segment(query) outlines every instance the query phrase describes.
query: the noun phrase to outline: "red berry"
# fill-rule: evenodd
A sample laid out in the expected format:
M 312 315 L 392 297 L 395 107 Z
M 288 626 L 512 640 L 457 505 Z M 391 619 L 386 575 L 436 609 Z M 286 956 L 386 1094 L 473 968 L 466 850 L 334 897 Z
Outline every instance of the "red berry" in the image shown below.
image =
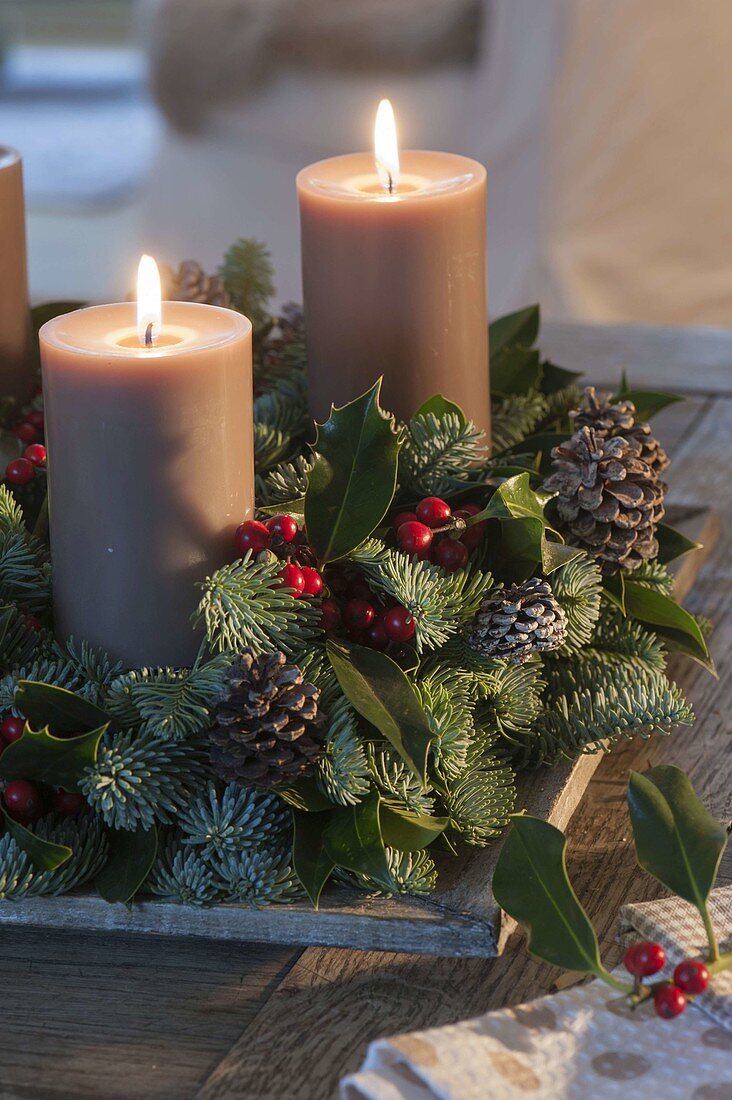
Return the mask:
M 235 546 L 238 553 L 243 557 L 250 549 L 254 555 L 267 548 L 270 542 L 270 532 L 264 524 L 255 520 L 248 520 L 239 525 L 235 534 Z
M 4 792 L 4 802 L 10 816 L 22 823 L 35 821 L 42 815 L 43 811 L 41 796 L 38 788 L 35 784 L 25 780 L 15 780 L 8 783 Z
M 38 432 L 42 432 L 44 429 L 45 419 L 43 410 L 31 410 L 26 417 L 26 421 L 34 427 Z
M 348 601 L 345 606 L 344 611 L 344 621 L 349 630 L 355 633 L 361 633 L 369 628 L 373 622 L 375 617 L 375 611 L 373 605 L 365 599 L 356 598 Z
M 64 816 L 71 816 L 77 814 L 81 809 L 84 804 L 84 799 L 81 794 L 67 791 L 60 789 L 53 794 L 53 808 L 59 813 Z
M 396 605 L 385 612 L 383 619 L 385 631 L 389 639 L 396 642 L 405 642 L 412 638 L 416 630 L 416 622 L 411 612 L 406 608 L 400 605 Z
M 320 595 L 323 589 L 323 580 L 321 574 L 314 568 L 304 566 L 300 568 L 304 578 L 304 582 L 303 595 L 317 596 Z
M 31 614 L 25 614 L 25 623 L 28 628 L 29 629 L 37 633 L 43 629 L 42 624 L 38 618 Z
M 373 594 L 367 581 L 363 576 L 357 575 L 350 580 L 346 593 L 349 599 L 360 599 L 372 602 L 374 598 Z
M 39 443 L 34 443 L 27 447 L 24 452 L 24 457 L 35 466 L 45 466 L 47 457 L 46 447 Z
M 432 496 L 423 499 L 418 505 L 416 511 L 417 519 L 431 528 L 440 527 L 446 524 L 449 520 L 452 514 L 451 507 L 445 501 L 440 498 Z
M 483 539 L 486 527 L 486 521 L 482 521 L 466 528 L 461 535 L 460 539 L 466 546 L 470 552 L 474 551 L 481 543 Z M 477 514 L 482 510 L 478 505 L 472 504 L 467 504 L 455 512 L 455 516 L 466 520 Z
M 666 960 L 665 950 L 660 944 L 649 941 L 642 941 L 630 946 L 624 954 L 624 965 L 628 972 L 637 977 L 648 977 L 658 972 L 664 967 Z
M 14 430 L 14 432 L 18 439 L 27 444 L 37 443 L 39 436 L 38 432 L 34 426 L 26 421 L 18 425 Z
M 416 521 L 407 521 L 397 529 L 397 541 L 400 549 L 410 555 L 426 556 L 431 545 L 433 536 L 430 528 L 424 524 Z
M 378 618 L 372 624 L 366 632 L 364 640 L 367 646 L 377 650 L 383 650 L 387 647 L 389 640 L 382 617 Z
M 437 564 L 447 571 L 452 572 L 456 571 L 465 567 L 469 559 L 469 553 L 467 547 L 460 541 L 455 540 L 451 538 L 445 538 L 436 546 L 436 558 Z
M 281 514 L 273 517 L 267 521 L 266 526 L 272 536 L 286 543 L 290 543 L 296 538 L 299 529 L 297 521 L 290 515 Z
M 0 725 L 0 734 L 6 742 L 11 743 L 19 739 L 22 735 L 25 728 L 25 721 L 20 717 L 9 716 L 4 719 Z
M 415 512 L 409 511 L 403 511 L 395 515 L 392 522 L 394 530 L 398 531 L 399 527 L 408 522 L 417 522 L 417 516 Z
M 305 587 L 305 578 L 301 567 L 292 562 L 285 564 L 279 574 L 281 581 L 280 587 L 286 587 L 292 589 L 292 594 L 295 599 L 300 598 L 304 591 Z
M 32 463 L 27 458 L 21 457 L 9 462 L 6 468 L 6 479 L 12 484 L 21 486 L 27 484 L 32 481 L 35 475 L 35 469 Z
M 674 983 L 686 994 L 702 994 L 708 986 L 710 977 L 708 969 L 702 961 L 696 960 L 685 960 L 676 966 L 673 976 Z
M 326 598 L 322 600 L 321 609 L 322 616 L 321 621 L 321 627 L 327 633 L 332 633 L 339 627 L 341 620 L 341 610 L 337 603 L 331 598 Z
M 671 1019 L 680 1015 L 686 1009 L 687 999 L 683 991 L 677 985 L 663 985 L 654 993 L 654 1005 L 657 1015 L 664 1019 Z

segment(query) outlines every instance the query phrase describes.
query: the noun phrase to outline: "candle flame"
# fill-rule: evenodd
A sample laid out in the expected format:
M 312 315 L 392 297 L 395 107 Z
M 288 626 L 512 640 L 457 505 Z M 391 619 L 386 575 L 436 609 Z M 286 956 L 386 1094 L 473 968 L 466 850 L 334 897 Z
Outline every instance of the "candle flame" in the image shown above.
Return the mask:
M 382 99 L 379 104 L 376 115 L 374 134 L 375 158 L 377 171 L 381 185 L 387 191 L 391 193 L 398 187 L 400 175 L 399 153 L 394 112 L 390 100 Z
M 138 268 L 137 293 L 137 328 L 139 341 L 142 346 L 150 347 L 154 345 L 157 332 L 161 323 L 161 284 L 159 270 L 155 260 L 145 253 L 140 260 Z

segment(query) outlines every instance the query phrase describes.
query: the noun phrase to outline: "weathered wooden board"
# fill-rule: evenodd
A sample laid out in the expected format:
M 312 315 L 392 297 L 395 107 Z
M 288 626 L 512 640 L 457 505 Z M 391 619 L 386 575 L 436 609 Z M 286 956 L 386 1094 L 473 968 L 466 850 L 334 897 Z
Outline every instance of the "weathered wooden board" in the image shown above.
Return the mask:
M 33 927 L 199 937 L 224 940 L 348 947 L 366 950 L 412 952 L 438 955 L 491 957 L 499 952 L 513 926 L 505 922 L 501 928 L 501 913 L 492 895 L 491 882 L 500 845 L 466 850 L 458 857 L 441 858 L 439 891 L 427 898 L 368 899 L 355 892 L 335 890 L 325 893 L 317 913 L 305 902 L 258 910 L 227 903 L 207 908 L 186 907 L 158 900 L 140 901 L 131 906 L 110 905 L 91 892 L 0 903 L 0 924 L 18 924 Z M 518 786 L 518 806 L 564 829 L 567 825 L 601 759 L 601 753 L 583 755 L 574 763 L 521 776 Z M 715 517 L 705 509 L 687 507 L 678 512 L 675 521 L 691 537 L 705 544 L 705 549 L 682 559 L 676 575 L 676 588 L 681 599 L 686 595 L 700 566 L 715 540 L 717 528 Z

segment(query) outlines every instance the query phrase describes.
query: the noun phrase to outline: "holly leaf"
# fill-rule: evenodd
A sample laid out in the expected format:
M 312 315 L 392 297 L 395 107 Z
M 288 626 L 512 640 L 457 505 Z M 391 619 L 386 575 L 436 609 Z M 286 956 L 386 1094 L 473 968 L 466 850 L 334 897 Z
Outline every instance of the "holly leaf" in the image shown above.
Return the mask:
M 624 615 L 626 615 L 625 588 L 625 580 L 623 572 L 621 571 L 612 576 L 605 577 L 603 581 L 602 596 L 612 604 Z
M 504 348 L 497 353 L 491 355 L 490 372 L 491 392 L 498 395 L 517 394 L 525 394 L 537 386 L 541 377 L 541 364 L 539 350 L 519 345 Z
M 612 399 L 613 401 L 624 400 L 630 401 L 635 405 L 636 411 L 635 418 L 636 422 L 646 421 L 667 406 L 682 401 L 682 397 L 676 394 L 647 390 L 633 390 L 628 384 L 627 377 L 623 374 L 620 387 L 617 393 Z
M 146 879 L 154 863 L 157 853 L 157 832 L 155 827 L 146 831 L 141 827 L 134 831 L 110 830 L 108 834 L 110 852 L 108 860 L 95 879 L 95 884 L 99 893 L 104 900 L 110 903 L 131 901 Z
M 58 733 L 77 733 L 90 730 L 95 730 L 111 721 L 110 716 L 103 710 L 84 698 L 70 691 L 47 683 L 31 681 L 19 681 L 14 701 L 16 707 L 31 725 L 39 727 L 48 726 Z
M 461 407 L 455 403 L 446 398 L 441 394 L 437 394 L 426 401 L 417 411 L 415 416 L 421 417 L 425 417 L 431 414 L 439 419 L 448 414 L 453 414 L 457 416 L 462 427 L 467 423 L 467 419 Z
M 548 575 L 584 554 L 581 549 L 548 539 L 543 531 L 541 545 L 541 559 L 543 572 Z
M 581 377 L 582 373 L 574 371 L 561 367 L 547 360 L 542 365 L 541 392 L 548 395 L 556 392 L 574 383 L 577 379 Z
M 333 817 L 332 811 L 324 812 L 310 813 L 293 810 L 294 831 L 293 838 L 293 868 L 298 879 L 305 890 L 314 908 L 317 909 L 321 892 L 336 864 L 326 851 L 324 843 L 324 834 Z
M 76 737 L 59 738 L 51 734 L 47 727 L 34 732 L 27 724 L 23 734 L 18 740 L 8 745 L 0 757 L 0 777 L 6 780 L 27 779 L 75 792 L 86 768 L 95 762 L 100 740 L 108 728 L 108 724 Z
M 516 344 L 520 344 L 526 347 L 533 345 L 538 335 L 540 324 L 540 306 L 536 304 L 497 318 L 489 326 L 489 344 L 492 358 L 505 348 Z
M 578 972 L 599 974 L 603 972 L 596 934 L 569 881 L 565 861 L 566 839 L 560 831 L 548 823 L 532 816 L 513 816 L 511 828 L 499 856 L 493 878 L 492 890 L 498 904 L 528 931 L 528 951 L 551 964 Z
M 551 530 L 561 540 L 561 535 L 553 530 L 545 516 L 543 499 L 531 488 L 529 471 L 525 471 L 504 481 L 498 488 L 483 511 L 471 518 L 469 525 L 473 525 L 485 519 L 496 518 L 527 518 L 539 520 L 543 529 Z
M 383 839 L 385 844 L 400 851 L 416 851 L 427 847 L 442 833 L 449 823 L 449 817 L 436 817 L 407 810 L 401 806 L 382 801 L 380 805 L 380 822 Z
M 697 796 L 689 779 L 678 767 L 656 766 L 643 774 L 631 771 L 627 794 L 639 865 L 674 893 L 696 906 L 703 914 L 708 896 L 714 884 L 721 858 L 727 843 L 727 832 L 711 815 Z
M 690 656 L 716 675 L 707 645 L 699 625 L 694 618 L 671 597 L 655 589 L 648 588 L 636 581 L 625 578 L 625 605 L 627 613 L 642 622 L 653 626 L 655 633 L 667 641 L 671 647 Z
M 659 547 L 657 559 L 659 563 L 666 564 L 691 551 L 702 548 L 701 544 L 690 539 L 679 531 L 662 523 L 658 525 L 656 535 Z
M 379 798 L 375 796 L 353 806 L 339 808 L 334 811 L 332 820 L 323 833 L 323 842 L 325 851 L 334 864 L 352 871 L 367 875 L 386 885 L 391 885 L 391 878 L 380 825 Z
M 328 640 L 327 653 L 341 688 L 355 709 L 389 741 L 421 783 L 425 784 L 428 751 L 433 736 L 428 720 L 413 686 L 401 668 L 385 654 L 359 645 Z
M 367 393 L 342 408 L 333 408 L 329 420 L 317 428 L 315 464 L 309 475 L 304 510 L 309 540 L 321 564 L 343 557 L 368 537 L 385 516 L 395 492 L 400 443 L 395 429 L 393 416 L 384 412 L 379 406 L 380 378 Z
M 72 849 L 68 846 L 56 843 L 38 836 L 9 816 L 3 807 L 2 812 L 7 830 L 14 839 L 19 848 L 26 853 L 37 870 L 53 870 L 65 863 L 72 855 Z

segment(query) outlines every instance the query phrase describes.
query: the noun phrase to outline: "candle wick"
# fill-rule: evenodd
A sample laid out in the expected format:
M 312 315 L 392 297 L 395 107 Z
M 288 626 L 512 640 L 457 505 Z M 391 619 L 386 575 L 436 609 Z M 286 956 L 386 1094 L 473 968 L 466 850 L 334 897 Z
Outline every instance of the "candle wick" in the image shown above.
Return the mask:
M 390 195 L 393 194 L 394 186 L 393 181 L 393 177 L 391 173 L 392 172 L 388 172 L 388 190 Z
M 153 332 L 154 322 L 150 322 L 147 326 L 145 332 L 145 347 L 149 348 L 153 346 Z

